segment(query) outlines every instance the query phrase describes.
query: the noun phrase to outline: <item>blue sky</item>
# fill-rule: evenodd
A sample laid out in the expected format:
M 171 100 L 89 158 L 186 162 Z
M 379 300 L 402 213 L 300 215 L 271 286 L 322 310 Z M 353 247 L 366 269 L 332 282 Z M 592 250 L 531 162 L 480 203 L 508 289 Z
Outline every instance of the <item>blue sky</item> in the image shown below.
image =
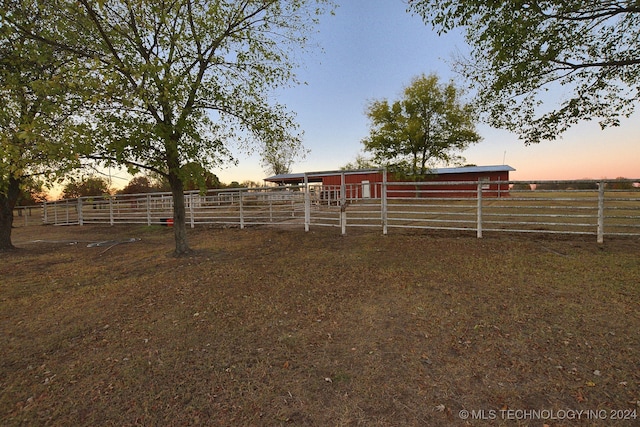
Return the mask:
M 453 78 L 459 86 L 465 83 L 462 78 L 452 72 L 450 64 L 455 52 L 466 52 L 468 48 L 460 33 L 439 36 L 418 17 L 407 13 L 405 0 L 336 0 L 339 4 L 334 16 L 324 16 L 312 42 L 321 46 L 300 58 L 302 66 L 296 74 L 305 84 L 279 92 L 275 98 L 296 113 L 298 122 L 305 133 L 304 146 L 311 150 L 306 159 L 293 165 L 293 172 L 334 170 L 352 161 L 362 149 L 361 139 L 368 135 L 369 126 L 365 113 L 366 104 L 373 99 L 396 99 L 412 78 L 421 74 L 437 73 L 443 81 Z M 596 122 L 582 124 L 569 131 L 561 139 L 527 147 L 512 134 L 479 124 L 478 129 L 484 140 L 462 153 L 468 163 L 483 165 L 502 164 L 503 160 L 517 170 L 510 177 L 520 180 L 640 177 L 640 114 L 635 114 L 618 128 L 602 131 Z M 256 155 L 250 156 L 237 150 L 238 165 L 212 171 L 224 182 L 252 180 L 261 182 L 266 175 Z

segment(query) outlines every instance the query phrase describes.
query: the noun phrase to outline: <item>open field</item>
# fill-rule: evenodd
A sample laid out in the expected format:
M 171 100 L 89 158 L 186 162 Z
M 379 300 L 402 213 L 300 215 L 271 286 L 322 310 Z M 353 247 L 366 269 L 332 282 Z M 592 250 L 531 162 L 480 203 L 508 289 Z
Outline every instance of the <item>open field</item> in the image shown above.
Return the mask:
M 200 227 L 188 230 L 194 256 L 178 259 L 171 257 L 173 237 L 171 228 L 138 226 L 28 226 L 14 229 L 14 242 L 20 249 L 0 255 L 0 425 L 156 426 L 165 425 L 259 426 L 286 425 L 467 426 L 640 426 L 640 238 L 610 237 L 600 246 L 589 236 L 489 234 L 478 240 L 473 232 L 394 231 L 385 237 L 376 229 L 350 229 L 344 237 L 334 228 L 314 228 L 309 232 L 261 227 L 216 229 Z M 125 243 L 87 247 L 92 241 L 141 239 Z M 526 419 L 524 410 L 539 411 Z

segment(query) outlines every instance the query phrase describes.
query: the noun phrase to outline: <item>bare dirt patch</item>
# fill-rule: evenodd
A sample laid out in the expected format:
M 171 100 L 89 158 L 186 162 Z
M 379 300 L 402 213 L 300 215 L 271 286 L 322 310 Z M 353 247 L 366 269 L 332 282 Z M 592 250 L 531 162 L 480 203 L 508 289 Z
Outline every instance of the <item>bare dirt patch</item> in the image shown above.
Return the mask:
M 159 227 L 34 227 L 15 228 L 14 241 L 19 250 L 0 254 L 0 425 L 427 425 L 582 426 L 639 425 L 638 418 L 616 421 L 614 415 L 633 417 L 640 409 L 640 240 L 612 239 L 599 246 L 592 239 L 500 235 L 478 240 L 467 234 L 437 233 L 389 234 L 356 230 L 342 237 L 337 229 L 287 230 L 265 228 L 189 230 L 194 256 L 171 258 L 173 230 Z M 96 241 L 123 241 L 133 238 L 141 240 L 114 245 L 86 247 Z M 572 420 L 569 411 L 592 411 Z

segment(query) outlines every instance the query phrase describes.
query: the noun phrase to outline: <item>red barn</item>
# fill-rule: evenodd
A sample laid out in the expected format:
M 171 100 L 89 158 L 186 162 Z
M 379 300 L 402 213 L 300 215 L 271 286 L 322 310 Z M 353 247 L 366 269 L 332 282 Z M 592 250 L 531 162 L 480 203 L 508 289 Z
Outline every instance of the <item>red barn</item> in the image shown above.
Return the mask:
M 500 197 L 508 195 L 509 191 L 509 172 L 516 170 L 509 165 L 498 165 L 496 166 L 475 166 L 444 168 L 433 169 L 429 175 L 418 184 L 410 180 L 398 178 L 382 169 L 371 169 L 344 171 L 313 172 L 275 175 L 264 179 L 265 181 L 282 185 L 291 185 L 307 183 L 321 183 L 321 199 L 337 200 L 342 184 L 344 186 L 346 199 L 375 198 L 381 197 L 381 190 L 383 182 L 387 182 L 387 197 L 475 197 L 477 189 L 478 181 L 505 181 L 500 183 L 488 183 L 483 186 L 483 196 Z M 403 184 L 393 185 L 394 181 Z M 433 181 L 432 185 L 426 184 Z

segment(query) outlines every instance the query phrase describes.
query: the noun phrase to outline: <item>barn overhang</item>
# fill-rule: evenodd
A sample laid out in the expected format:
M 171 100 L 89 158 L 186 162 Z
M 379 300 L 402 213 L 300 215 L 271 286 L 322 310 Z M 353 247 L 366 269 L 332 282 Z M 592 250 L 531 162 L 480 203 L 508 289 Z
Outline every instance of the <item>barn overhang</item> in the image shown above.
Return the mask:
M 317 182 L 323 182 L 323 178 L 334 176 L 342 176 L 375 173 L 381 173 L 385 170 L 381 168 L 377 168 L 373 169 L 347 170 L 320 171 L 301 173 L 295 173 L 274 175 L 263 179 L 264 181 L 283 185 L 293 185 L 302 184 L 306 182 L 310 183 Z

